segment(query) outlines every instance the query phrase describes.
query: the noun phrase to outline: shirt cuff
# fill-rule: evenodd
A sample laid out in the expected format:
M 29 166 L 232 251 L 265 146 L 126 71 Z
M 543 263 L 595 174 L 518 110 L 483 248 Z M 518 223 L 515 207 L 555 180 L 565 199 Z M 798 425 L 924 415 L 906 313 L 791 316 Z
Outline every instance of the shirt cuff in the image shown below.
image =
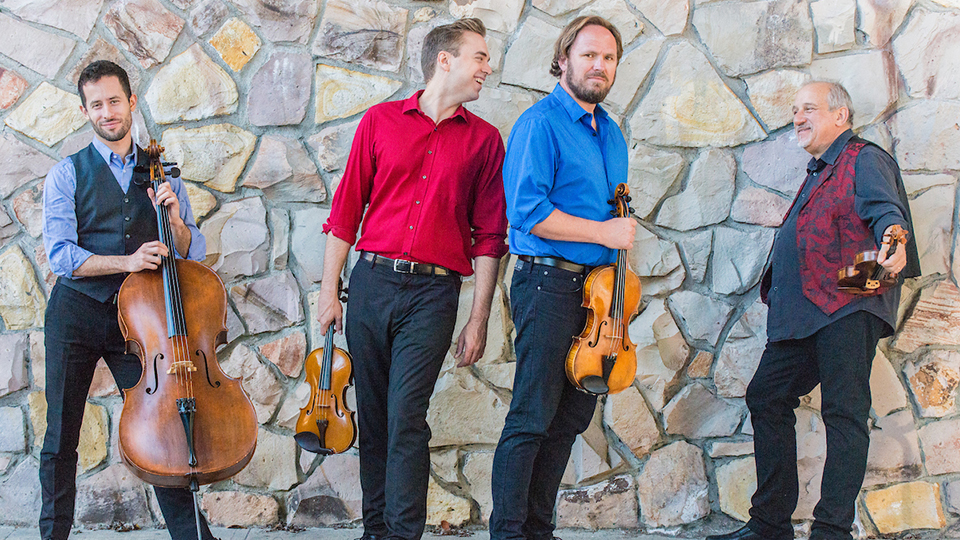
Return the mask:
M 907 223 L 902 219 L 895 215 L 889 214 L 881 218 L 877 221 L 873 231 L 878 248 L 882 243 L 883 235 L 889 226 L 900 224 L 899 225 L 912 236 L 913 232 L 909 230 Z
M 356 232 L 348 229 L 344 227 L 331 224 L 329 222 L 324 224 L 322 229 L 324 234 L 330 234 L 352 245 L 356 242 Z
M 517 228 L 525 234 L 532 234 L 532 229 L 547 218 L 553 211 L 555 207 L 549 199 L 544 199 L 530 211 Z
M 471 249 L 471 258 L 475 258 L 483 256 L 499 259 L 508 252 L 509 248 L 504 241 L 506 237 L 500 236 L 486 238 L 475 238 L 475 243 Z

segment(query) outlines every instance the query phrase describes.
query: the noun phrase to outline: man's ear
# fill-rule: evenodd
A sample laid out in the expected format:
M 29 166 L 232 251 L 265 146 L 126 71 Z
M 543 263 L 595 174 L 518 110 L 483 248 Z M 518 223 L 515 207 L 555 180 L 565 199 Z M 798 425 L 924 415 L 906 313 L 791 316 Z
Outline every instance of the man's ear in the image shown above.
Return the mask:
M 438 68 L 446 72 L 449 72 L 451 65 L 451 59 L 452 57 L 449 52 L 442 50 L 438 52 L 437 57 Z
M 136 109 L 137 102 L 137 98 L 136 94 L 131 94 L 130 98 L 130 105 L 131 111 L 137 110 Z
M 850 117 L 849 113 L 849 109 L 846 107 L 841 107 L 837 109 L 837 125 L 839 126 L 846 125 L 849 121 Z

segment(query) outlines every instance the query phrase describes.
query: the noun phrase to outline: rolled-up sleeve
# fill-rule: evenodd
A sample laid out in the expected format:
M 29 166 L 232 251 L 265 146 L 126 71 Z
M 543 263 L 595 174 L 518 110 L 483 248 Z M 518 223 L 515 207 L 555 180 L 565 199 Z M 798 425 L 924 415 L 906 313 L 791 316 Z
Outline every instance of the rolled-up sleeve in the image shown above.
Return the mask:
M 374 131 L 372 114 L 369 110 L 361 119 L 354 137 L 344 174 L 334 194 L 329 218 L 323 226 L 323 232 L 334 236 L 352 245 L 356 242 L 357 235 L 366 205 L 369 200 L 376 171 L 376 161 L 374 155 Z
M 80 247 L 78 241 L 76 210 L 75 206 L 76 176 L 74 165 L 69 158 L 56 164 L 45 178 L 43 196 L 43 224 L 42 229 L 44 246 L 51 270 L 56 275 L 73 279 L 73 272 L 87 260 L 93 253 Z
M 505 242 L 507 223 L 502 171 L 504 156 L 504 147 L 498 131 L 494 131 L 486 150 L 487 158 L 478 178 L 474 203 L 471 209 L 470 221 L 473 243 L 470 250 L 471 259 L 481 256 L 500 258 L 509 250 Z
M 897 163 L 882 151 L 867 144 L 861 151 L 856 163 L 855 205 L 858 216 L 866 222 L 873 232 L 877 245 L 881 244 L 884 231 L 891 225 L 898 224 L 908 230 L 908 224 L 906 218 L 907 210 L 902 206 L 897 179 L 898 173 Z
M 509 138 L 503 172 L 504 187 L 507 206 L 507 216 L 511 227 L 519 230 L 525 234 L 531 234 L 531 230 L 550 215 L 556 207 L 547 196 L 552 190 L 557 166 L 556 162 L 557 150 L 550 135 L 552 132 L 543 120 L 536 118 L 519 121 L 514 127 Z
M 206 243 L 205 238 L 197 226 L 187 192 L 183 182 L 180 178 L 168 178 L 172 189 L 179 201 L 181 218 L 191 234 L 191 241 L 186 258 L 195 261 L 203 261 L 206 257 Z M 179 254 L 174 250 L 174 252 L 179 258 Z

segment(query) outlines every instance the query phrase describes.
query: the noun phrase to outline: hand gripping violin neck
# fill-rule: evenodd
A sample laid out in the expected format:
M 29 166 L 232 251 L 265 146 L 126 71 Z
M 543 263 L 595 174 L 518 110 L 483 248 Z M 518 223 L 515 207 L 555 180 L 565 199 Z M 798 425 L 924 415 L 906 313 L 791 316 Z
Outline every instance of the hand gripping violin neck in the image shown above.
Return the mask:
M 636 373 L 636 355 L 635 346 L 629 339 L 628 326 L 638 312 L 641 295 L 640 279 L 628 268 L 626 250 L 618 250 L 616 263 L 595 268 L 585 280 L 583 292 L 583 307 L 588 308 L 587 320 L 583 332 L 574 338 L 566 359 L 565 367 L 568 380 L 578 389 L 591 394 L 610 394 L 620 392 L 632 384 Z M 633 211 L 629 208 L 629 187 L 622 183 L 617 186 L 614 199 L 610 202 L 616 207 L 612 213 L 617 217 L 629 217 Z
M 168 256 L 162 258 L 161 269 L 131 273 L 125 280 L 118 293 L 118 320 L 128 351 L 138 355 L 144 367 L 140 382 L 124 392 L 124 403 L 118 428 L 120 455 L 137 477 L 153 485 L 175 488 L 190 487 L 195 493 L 199 485 L 223 480 L 239 472 L 251 459 L 256 447 L 258 423 L 253 405 L 238 381 L 225 376 L 217 363 L 216 346 L 225 343 L 226 293 L 219 275 L 200 263 L 175 258 L 174 236 L 166 206 L 157 204 L 157 216 L 160 239 L 169 249 Z M 147 151 L 150 158 L 150 175 L 154 194 L 165 180 L 160 155 L 163 151 L 153 139 Z

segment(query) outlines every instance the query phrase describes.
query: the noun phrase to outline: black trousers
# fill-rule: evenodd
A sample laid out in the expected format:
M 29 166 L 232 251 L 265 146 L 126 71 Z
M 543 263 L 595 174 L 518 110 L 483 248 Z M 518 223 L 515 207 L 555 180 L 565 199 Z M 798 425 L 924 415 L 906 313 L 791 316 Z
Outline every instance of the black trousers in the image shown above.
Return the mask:
M 495 453 L 492 470 L 492 489 L 493 507 L 489 527 L 491 540 L 551 540 L 554 530 L 553 515 L 560 483 L 576 437 L 589 426 L 596 404 L 596 396 L 579 391 L 568 381 L 565 370 L 565 360 L 573 338 L 582 332 L 588 314 L 582 306 L 583 275 L 547 266 L 518 261 L 511 285 L 512 314 L 517 333 L 515 341 L 517 364 L 510 409 Z
M 814 510 L 810 540 L 833 539 L 850 539 L 856 500 L 864 479 L 869 443 L 867 420 L 871 403 L 869 380 L 877 343 L 888 326 L 881 319 L 865 311 L 859 311 L 842 318 L 806 338 L 767 343 L 757 371 L 747 389 L 746 402 L 752 416 L 758 485 L 752 501 L 748 526 L 755 532 L 771 540 L 793 539 L 791 516 L 797 506 L 799 489 L 794 408 L 799 407 L 799 398 L 821 385 L 822 403 L 821 412 L 826 431 L 827 450 L 821 488 L 821 498 Z
M 421 537 L 425 528 L 427 494 L 430 462 L 429 445 L 431 434 L 426 418 L 429 401 L 445 357 L 450 348 L 457 315 L 460 280 L 459 275 L 433 276 L 396 273 L 391 269 L 361 259 L 351 273 L 345 329 L 353 364 L 356 386 L 364 535 L 415 540 Z
M 102 303 L 58 283 L 53 289 L 45 316 L 45 356 L 47 416 L 47 427 L 41 452 L 40 477 L 42 500 L 39 528 L 42 540 L 64 540 L 68 538 L 74 519 L 76 493 L 77 449 L 85 404 L 98 359 L 103 357 L 120 389 L 130 388 L 140 380 L 142 367 L 138 357 L 124 353 L 124 341 L 119 329 L 116 306 L 111 303 Z M 173 540 L 193 540 L 197 538 L 196 520 L 192 493 L 187 490 L 155 487 L 156 497 Z M 201 514 L 201 527 L 204 540 L 213 539 L 205 520 Z

